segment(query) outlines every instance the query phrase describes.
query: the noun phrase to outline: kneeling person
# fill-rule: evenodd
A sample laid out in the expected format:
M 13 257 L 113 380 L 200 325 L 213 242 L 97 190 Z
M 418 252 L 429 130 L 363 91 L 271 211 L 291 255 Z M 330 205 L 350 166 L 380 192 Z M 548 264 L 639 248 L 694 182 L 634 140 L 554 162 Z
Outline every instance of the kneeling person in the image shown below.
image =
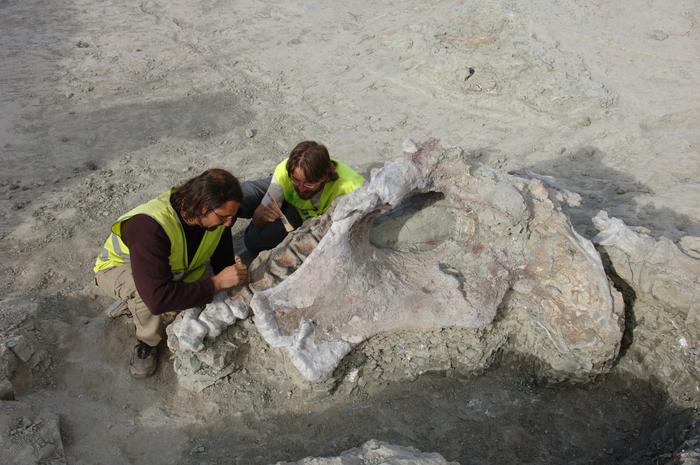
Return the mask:
M 244 240 L 246 247 L 253 256 L 257 255 L 260 251 L 272 249 L 283 240 L 291 228 L 285 225 L 285 219 L 296 229 L 307 219 L 323 214 L 337 197 L 350 193 L 359 187 L 364 183 L 364 178 L 347 165 L 331 158 L 326 147 L 313 141 L 305 141 L 298 144 L 291 152 L 288 158 L 277 165 L 272 177 L 255 181 L 243 183 L 244 199 L 240 216 L 253 219 L 245 231 Z
M 230 172 L 220 169 L 211 169 L 119 217 L 114 224 L 94 267 L 95 281 L 100 289 L 126 303 L 136 326 L 136 341 L 129 364 L 132 377 L 143 378 L 153 375 L 157 365 L 156 348 L 165 335 L 162 314 L 204 305 L 212 301 L 215 293 L 247 281 L 247 268 L 234 258 L 232 237 L 230 229 L 235 220 L 243 195 L 239 182 Z M 214 275 L 209 277 L 205 272 L 206 263 L 211 263 Z

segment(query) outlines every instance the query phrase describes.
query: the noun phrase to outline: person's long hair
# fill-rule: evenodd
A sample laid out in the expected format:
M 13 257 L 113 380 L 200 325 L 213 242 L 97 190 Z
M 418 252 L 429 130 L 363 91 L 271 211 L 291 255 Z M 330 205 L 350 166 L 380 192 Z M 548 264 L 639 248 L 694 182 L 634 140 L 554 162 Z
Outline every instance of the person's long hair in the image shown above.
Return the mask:
M 312 183 L 324 181 L 325 182 L 331 182 L 338 179 L 335 164 L 331 161 L 328 150 L 325 146 L 314 141 L 303 141 L 296 145 L 292 150 L 287 161 L 286 167 L 288 175 L 291 177 L 294 170 L 299 167 L 305 175 L 306 181 Z
M 171 196 L 172 204 L 184 218 L 189 219 L 196 218 L 207 212 L 217 208 L 228 201 L 242 202 L 243 194 L 239 181 L 233 174 L 223 169 L 214 168 L 208 170 L 177 187 Z

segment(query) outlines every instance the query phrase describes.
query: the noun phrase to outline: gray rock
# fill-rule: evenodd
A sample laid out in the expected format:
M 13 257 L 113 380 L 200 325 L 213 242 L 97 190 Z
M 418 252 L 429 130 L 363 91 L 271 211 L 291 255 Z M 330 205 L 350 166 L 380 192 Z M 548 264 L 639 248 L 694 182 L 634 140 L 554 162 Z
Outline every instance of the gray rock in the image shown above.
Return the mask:
M 696 259 L 700 259 L 700 237 L 690 236 L 685 236 L 680 239 L 678 246 L 681 250 L 689 256 Z
M 0 402 L 0 454 L 0 462 L 4 465 L 19 465 L 50 464 L 55 465 L 66 464 L 62 441 L 58 416 L 52 412 L 42 411 L 22 402 L 16 401 L 12 402 Z
M 631 324 L 633 343 L 620 363 L 620 369 L 640 379 L 649 379 L 666 387 L 668 395 L 677 403 L 695 408 L 700 407 L 700 357 L 700 264 L 700 260 L 681 250 L 671 241 L 662 237 L 657 239 L 625 225 L 620 219 L 608 217 L 607 212 L 600 212 L 593 220 L 595 227 L 601 232 L 593 239 L 606 254 L 609 259 L 611 268 L 626 289 L 631 314 L 635 320 Z
M 632 286 L 639 297 L 652 301 L 684 318 L 687 324 L 699 325 L 700 314 L 700 260 L 681 251 L 673 242 L 666 238 L 655 239 L 650 236 L 636 232 L 624 224 L 620 219 L 608 217 L 606 212 L 600 211 L 593 221 L 600 233 L 592 239 L 607 251 L 619 275 Z M 691 241 L 686 239 L 686 247 L 691 248 Z
M 17 335 L 19 336 L 14 336 L 5 341 L 5 346 L 11 350 L 21 361 L 25 363 L 29 361 L 34 353 L 34 348 L 32 343 L 25 337 L 21 335 Z

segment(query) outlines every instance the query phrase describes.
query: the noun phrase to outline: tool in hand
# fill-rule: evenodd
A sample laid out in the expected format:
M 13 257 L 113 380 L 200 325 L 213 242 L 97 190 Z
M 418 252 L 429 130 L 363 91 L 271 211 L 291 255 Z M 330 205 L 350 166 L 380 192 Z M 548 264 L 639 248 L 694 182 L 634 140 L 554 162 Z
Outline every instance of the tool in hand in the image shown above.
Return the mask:
M 286 231 L 289 233 L 293 231 L 295 229 L 284 214 L 280 206 L 274 198 L 268 194 L 267 193 L 267 197 L 270 199 L 270 203 L 274 204 L 280 212 L 281 214 L 280 218 Z

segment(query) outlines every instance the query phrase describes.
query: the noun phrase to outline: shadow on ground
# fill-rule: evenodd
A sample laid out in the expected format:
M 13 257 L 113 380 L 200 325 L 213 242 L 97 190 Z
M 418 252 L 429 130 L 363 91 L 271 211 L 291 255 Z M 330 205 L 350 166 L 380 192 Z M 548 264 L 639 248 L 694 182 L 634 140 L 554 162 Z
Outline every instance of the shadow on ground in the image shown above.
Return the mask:
M 295 460 L 307 456 L 331 456 L 360 445 L 371 438 L 440 453 L 447 459 L 464 464 L 547 464 L 654 463 L 659 454 L 679 446 L 692 419 L 689 413 L 667 407 L 664 395 L 645 382 L 612 376 L 590 386 L 541 386 L 512 367 L 503 367 L 476 378 L 462 379 L 427 374 L 414 381 L 387 385 L 379 394 L 370 396 L 357 392 L 350 398 L 324 403 L 330 407 L 306 415 L 282 416 L 231 420 L 223 418 L 212 422 L 207 427 L 193 428 L 189 456 L 182 457 L 182 463 L 199 463 L 203 460 L 239 463 L 272 463 L 282 460 Z
M 605 155 L 594 147 L 585 147 L 573 152 L 567 153 L 556 159 L 535 164 L 524 168 L 516 172 L 530 171 L 540 174 L 554 177 L 561 187 L 580 194 L 583 198 L 582 208 L 567 207 L 565 211 L 570 217 L 578 232 L 589 238 L 593 237 L 597 232 L 590 219 L 600 210 L 606 210 L 610 215 L 623 219 L 629 226 L 642 226 L 650 230 L 654 237 L 663 236 L 675 241 L 686 235 L 700 236 L 700 222 L 667 208 L 656 208 L 649 204 L 640 204 L 637 199 L 640 195 L 654 194 L 650 188 L 632 178 L 628 174 L 607 167 L 604 163 Z
M 166 460 L 182 464 L 221 463 L 256 464 L 298 459 L 308 456 L 332 456 L 373 439 L 435 452 L 464 465 L 515 464 L 655 464 L 660 456 L 677 448 L 692 433 L 693 412 L 672 406 L 659 384 L 613 374 L 587 385 L 543 384 L 536 379 L 533 361 L 508 359 L 479 377 L 459 377 L 437 372 L 401 382 L 388 382 L 362 378 L 331 395 L 306 395 L 290 386 L 291 398 L 279 392 L 271 393 L 264 409 L 249 407 L 260 402 L 249 395 L 265 395 L 265 378 L 255 390 L 237 382 L 236 373 L 201 394 L 178 393 L 177 380 L 164 352 L 157 375 L 149 380 L 131 381 L 125 366 L 134 331 L 127 319 L 109 321 L 101 311 L 110 299 L 50 297 L 41 300 L 38 311 L 41 316 L 31 327 L 38 331 L 39 345 L 50 351 L 51 368 L 28 379 L 17 394 L 60 414 L 66 457 L 80 458 L 95 442 L 110 437 L 110 444 L 100 457 L 111 457 L 111 463 L 162 463 Z
M 233 130 L 248 122 L 251 117 L 249 112 L 241 108 L 238 97 L 224 92 L 189 96 L 174 100 L 163 100 L 113 106 L 83 113 L 73 111 L 35 119 L 28 117 L 17 129 L 31 140 L 31 147 L 17 147 L 18 153 L 35 153 L 31 161 L 21 157 L 8 156 L 8 168 L 10 172 L 28 168 L 27 164 L 37 164 L 31 167 L 33 176 L 49 179 L 86 167 L 95 170 L 114 157 L 120 157 L 151 145 L 155 145 L 164 138 L 173 138 L 179 140 L 201 140 Z M 66 153 L 70 153 L 71 163 L 66 163 Z M 9 156 L 13 150 L 11 146 L 5 148 Z

